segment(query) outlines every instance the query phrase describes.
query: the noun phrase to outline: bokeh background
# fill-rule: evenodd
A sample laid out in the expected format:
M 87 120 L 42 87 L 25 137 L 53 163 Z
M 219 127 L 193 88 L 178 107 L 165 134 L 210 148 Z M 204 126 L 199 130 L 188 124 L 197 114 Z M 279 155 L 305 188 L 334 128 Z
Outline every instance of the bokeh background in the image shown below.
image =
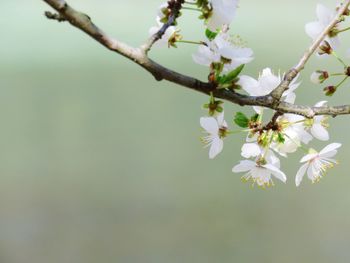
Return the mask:
M 0 0 L 0 33 L 0 263 L 86 263 L 105 262 L 142 263 L 205 262 L 348 262 L 350 255 L 350 190 L 349 166 L 350 140 L 348 134 L 350 126 L 348 116 L 330 120 L 331 140 L 344 143 L 338 158 L 341 164 L 330 172 L 319 184 L 313 185 L 306 179 L 298 190 L 294 185 L 294 178 L 302 152 L 281 161 L 289 179 L 288 185 L 277 182 L 275 187 L 268 190 L 254 189 L 240 181 L 240 175 L 231 173 L 231 167 L 239 161 L 243 135 L 233 136 L 226 141 L 224 152 L 214 161 L 208 160 L 207 151 L 201 147 L 199 117 L 206 113 L 201 108 L 207 97 L 167 82 L 157 82 L 142 69 L 121 57 L 108 51 L 82 33 L 68 25 L 46 20 L 42 14 L 50 8 L 42 1 Z M 241 35 L 255 51 L 255 61 L 247 66 L 244 72 L 256 77 L 260 70 L 267 66 L 282 72 L 294 65 L 311 40 L 304 34 L 304 23 L 315 20 L 315 8 L 318 0 L 297 1 L 277 0 L 241 0 L 240 9 L 232 26 L 232 32 Z M 70 0 L 71 5 L 91 16 L 94 22 L 110 34 L 132 45 L 139 45 L 148 37 L 148 28 L 155 24 L 155 14 L 160 0 L 135 1 L 109 0 Z M 207 73 L 205 68 L 192 63 L 191 55 L 197 47 L 180 44 L 178 49 L 153 50 L 151 57 L 175 70 L 204 79 Z M 309 76 L 314 69 L 325 68 L 338 72 L 342 67 L 335 61 L 313 58 L 302 75 L 302 84 L 298 92 L 298 103 L 312 104 L 324 99 L 321 87 L 310 83 Z M 197 14 L 185 11 L 180 23 L 185 39 L 196 40 L 202 38 L 203 26 L 196 18 Z M 349 102 L 348 84 L 329 101 L 333 104 Z M 229 120 L 234 111 L 241 110 L 250 113 L 250 109 L 228 104 L 225 109 Z M 342 38 L 344 50 L 350 45 L 350 38 L 345 34 Z M 333 7 L 334 1 L 322 0 L 329 7 Z M 326 144 L 314 142 L 313 146 L 318 149 Z

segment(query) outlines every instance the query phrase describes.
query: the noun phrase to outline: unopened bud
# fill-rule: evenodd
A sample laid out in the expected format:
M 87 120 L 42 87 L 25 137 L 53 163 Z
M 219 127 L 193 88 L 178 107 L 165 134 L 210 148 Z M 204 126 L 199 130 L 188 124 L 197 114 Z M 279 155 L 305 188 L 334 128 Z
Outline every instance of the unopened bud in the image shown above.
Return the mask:
M 327 41 L 325 41 L 320 45 L 318 53 L 320 55 L 328 54 L 329 56 L 333 51 L 332 47 L 330 45 Z
M 345 70 L 345 75 L 350 76 L 350 67 L 346 67 Z
M 323 90 L 326 96 L 331 96 L 337 91 L 337 87 L 335 86 L 328 86 L 323 89 Z
M 326 71 L 318 70 L 312 73 L 310 78 L 311 82 L 315 83 L 316 84 L 320 84 L 324 82 L 325 80 L 329 78 L 329 73 Z

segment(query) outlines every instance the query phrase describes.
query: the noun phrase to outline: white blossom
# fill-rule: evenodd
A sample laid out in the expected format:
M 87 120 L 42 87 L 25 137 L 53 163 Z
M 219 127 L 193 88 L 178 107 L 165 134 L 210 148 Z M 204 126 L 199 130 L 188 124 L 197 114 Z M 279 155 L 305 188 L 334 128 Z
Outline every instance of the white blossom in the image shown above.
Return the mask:
M 324 29 L 328 26 L 335 17 L 336 16 L 336 12 L 335 10 L 333 11 L 321 4 L 317 4 L 316 12 L 318 20 L 313 22 L 307 23 L 305 26 L 305 30 L 308 35 L 314 40 L 318 38 L 321 34 Z M 332 34 L 336 28 L 335 29 L 331 31 L 331 33 L 324 39 L 329 42 L 330 46 L 334 49 L 336 49 L 340 44 L 339 38 L 336 34 Z
M 253 51 L 249 48 L 242 47 L 236 44 L 231 40 L 229 35 L 225 33 L 219 33 L 214 40 L 205 42 L 205 45 L 200 45 L 196 53 L 192 55 L 194 62 L 201 65 L 209 66 L 213 63 L 224 63 L 224 67 L 223 71 L 227 72 L 232 70 L 243 64 L 247 64 L 253 60 Z
M 210 146 L 209 154 L 209 158 L 212 159 L 214 158 L 222 151 L 223 147 L 223 139 L 226 135 L 228 125 L 224 119 L 224 113 L 220 113 L 216 118 L 214 117 L 204 117 L 200 118 L 200 124 L 201 126 L 205 131 L 208 135 L 202 138 L 203 142 L 207 145 L 205 146 Z
M 312 119 L 310 120 L 306 120 L 306 125 L 307 129 L 309 129 L 312 135 L 317 139 L 322 141 L 326 141 L 329 140 L 329 134 L 326 128 L 328 127 L 328 124 L 326 122 L 328 118 L 326 116 L 320 115 L 322 116 L 316 116 Z M 325 106 L 327 105 L 327 101 L 321 101 L 317 103 L 316 102 L 315 107 L 320 107 Z
M 242 180 L 246 181 L 250 181 L 254 183 L 261 187 L 268 187 L 274 184 L 272 180 L 272 176 L 280 180 L 285 183 L 287 179 L 286 175 L 279 169 L 280 164 L 279 159 L 272 154 L 270 157 L 262 158 L 263 157 L 258 158 L 255 162 L 250 160 L 244 160 L 240 161 L 240 163 L 233 167 L 232 171 L 235 173 L 245 172 L 247 173 L 242 176 Z
M 300 162 L 305 164 L 301 166 L 296 175 L 295 182 L 297 187 L 299 186 L 306 172 L 308 177 L 313 183 L 319 181 L 326 173 L 327 169 L 332 168 L 338 162 L 331 158 L 336 155 L 338 149 L 342 145 L 339 143 L 333 143 L 328 145 L 319 152 L 314 151 L 316 150 L 311 149 L 308 154 L 303 157 Z
M 250 96 L 262 96 L 267 95 L 271 92 L 281 83 L 282 79 L 281 75 L 275 75 L 270 68 L 265 68 L 259 76 L 257 80 L 249 76 L 245 75 L 240 76 L 237 84 L 243 88 Z M 299 87 L 300 83 L 296 83 L 297 78 L 292 81 L 289 87 L 289 89 L 284 92 L 282 96 L 283 100 L 290 103 L 294 103 L 296 96 L 294 91 Z M 254 107 L 255 111 L 260 114 L 263 107 Z
M 210 16 L 207 21 L 207 25 L 208 29 L 214 32 L 215 32 L 219 29 L 221 29 L 223 25 L 229 25 L 232 21 L 234 18 L 238 4 L 238 0 L 212 0 L 210 1 L 212 8 L 212 12 Z
M 294 153 L 301 145 L 301 143 L 308 144 L 313 138 L 306 130 L 304 123 L 305 118 L 301 116 L 292 114 L 285 114 L 277 119 L 277 124 L 279 127 L 279 133 L 283 138 L 283 143 L 275 139 L 271 142 L 270 147 L 272 149 L 282 156 L 286 158 L 288 153 Z

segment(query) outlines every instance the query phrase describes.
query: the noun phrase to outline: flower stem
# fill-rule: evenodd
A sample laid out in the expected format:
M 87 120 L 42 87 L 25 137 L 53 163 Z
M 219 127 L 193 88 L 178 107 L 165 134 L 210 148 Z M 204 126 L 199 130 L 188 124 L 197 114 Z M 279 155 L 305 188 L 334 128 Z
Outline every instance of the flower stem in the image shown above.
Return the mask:
M 339 88 L 344 82 L 345 84 L 345 82 L 348 78 L 348 76 L 345 76 L 343 80 L 338 84 L 334 87 Z
M 342 73 L 331 73 L 333 74 L 329 74 L 329 76 L 343 76 L 346 74 Z
M 347 68 L 349 66 L 336 54 L 337 53 L 333 50 L 331 54 L 345 67 Z
M 196 5 L 198 4 L 194 2 L 191 2 L 185 1 L 185 4 Z
M 182 40 L 178 40 L 175 42 L 180 43 L 185 43 L 190 44 L 203 45 L 203 42 L 199 41 L 194 41 Z
M 350 30 L 350 27 L 346 27 L 348 28 L 341 29 L 336 31 L 336 33 L 340 33 Z
M 195 11 L 202 12 L 200 9 L 189 7 L 182 7 L 182 10 L 190 10 Z

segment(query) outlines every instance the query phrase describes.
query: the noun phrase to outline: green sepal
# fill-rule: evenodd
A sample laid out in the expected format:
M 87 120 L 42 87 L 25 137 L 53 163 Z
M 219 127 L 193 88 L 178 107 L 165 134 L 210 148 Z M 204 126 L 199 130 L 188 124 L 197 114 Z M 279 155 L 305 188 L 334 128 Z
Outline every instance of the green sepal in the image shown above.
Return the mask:
M 277 138 L 278 143 L 280 143 L 284 144 L 285 140 L 285 139 L 282 133 L 278 133 Z

